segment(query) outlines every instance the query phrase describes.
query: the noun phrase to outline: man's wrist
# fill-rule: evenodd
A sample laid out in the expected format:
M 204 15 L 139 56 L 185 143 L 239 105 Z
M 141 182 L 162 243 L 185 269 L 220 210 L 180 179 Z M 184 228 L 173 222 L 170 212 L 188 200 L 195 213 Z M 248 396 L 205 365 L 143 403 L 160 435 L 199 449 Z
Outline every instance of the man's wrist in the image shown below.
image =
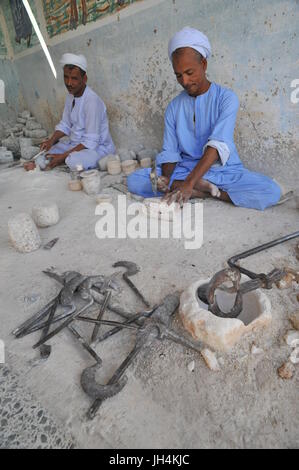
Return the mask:
M 195 176 L 197 175 L 193 175 L 189 174 L 185 180 L 186 184 L 188 184 L 192 190 L 193 188 L 196 183 L 196 181 L 199 179 Z
M 162 175 L 166 177 L 170 178 L 176 166 L 176 163 L 168 162 L 162 164 Z

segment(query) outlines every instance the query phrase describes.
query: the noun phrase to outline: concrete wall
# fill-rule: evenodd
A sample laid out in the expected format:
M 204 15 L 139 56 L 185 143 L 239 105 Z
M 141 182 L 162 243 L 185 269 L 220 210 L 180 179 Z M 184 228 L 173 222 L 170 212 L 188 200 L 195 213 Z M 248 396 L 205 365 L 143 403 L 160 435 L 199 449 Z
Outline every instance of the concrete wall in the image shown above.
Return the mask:
M 5 20 L 2 8 L 3 4 L 4 3 L 0 2 L 0 139 L 2 136 L 2 125 L 3 121 L 11 121 L 15 120 L 20 101 L 20 91 L 18 73 L 12 59 L 13 59 L 13 52 L 9 38 L 9 29 Z
M 20 93 L 18 73 L 13 63 L 9 59 L 0 59 L 0 80 L 4 81 L 5 97 L 5 103 L 0 103 L 0 123 L 8 120 L 12 122 L 15 120 L 18 109 L 22 100 Z M 0 126 L 0 132 L 1 130 L 1 124 Z
M 15 65 L 21 78 L 20 83 L 26 105 L 50 131 L 59 119 L 63 108 L 65 93 L 59 62 L 60 56 L 66 51 L 85 54 L 88 60 L 89 69 L 88 74 L 90 86 L 96 90 L 106 103 L 110 118 L 112 134 L 117 146 L 133 147 L 137 142 L 156 147 L 161 147 L 163 128 L 163 113 L 168 102 L 180 90 L 167 57 L 167 43 L 173 33 L 187 25 L 200 29 L 208 35 L 213 49 L 213 55 L 209 61 L 208 72 L 211 80 L 232 88 L 238 95 L 241 103 L 236 132 L 236 140 L 241 158 L 252 169 L 261 170 L 279 178 L 299 178 L 299 140 L 298 131 L 299 103 L 291 102 L 292 82 L 299 77 L 298 64 L 299 0 L 143 0 L 128 7 L 119 13 L 48 40 L 49 48 L 59 73 L 57 82 L 53 76 L 42 52 L 38 46 L 15 56 Z M 36 0 L 36 7 L 41 18 L 42 3 Z

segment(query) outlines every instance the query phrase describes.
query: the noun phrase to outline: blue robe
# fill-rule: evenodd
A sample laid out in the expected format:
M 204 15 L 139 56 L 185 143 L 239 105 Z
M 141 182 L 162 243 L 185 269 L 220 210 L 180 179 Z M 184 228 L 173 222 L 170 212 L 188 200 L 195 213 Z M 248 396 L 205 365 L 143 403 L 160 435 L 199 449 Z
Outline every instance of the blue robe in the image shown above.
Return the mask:
M 162 175 L 161 165 L 165 163 L 176 163 L 170 182 L 170 187 L 174 180 L 184 180 L 195 167 L 204 153 L 206 144 L 218 149 L 220 158 L 202 177 L 227 193 L 235 205 L 262 210 L 277 203 L 281 195 L 280 187 L 271 179 L 264 175 L 250 171 L 244 167 L 239 157 L 234 141 L 234 131 L 236 118 L 239 105 L 238 98 L 234 92 L 213 82 L 207 92 L 194 98 L 190 96 L 184 91 L 171 101 L 166 110 L 163 149 L 157 157 L 157 174 Z M 154 197 L 149 177 L 150 168 L 139 170 L 128 176 L 127 181 L 129 191 L 145 197 Z

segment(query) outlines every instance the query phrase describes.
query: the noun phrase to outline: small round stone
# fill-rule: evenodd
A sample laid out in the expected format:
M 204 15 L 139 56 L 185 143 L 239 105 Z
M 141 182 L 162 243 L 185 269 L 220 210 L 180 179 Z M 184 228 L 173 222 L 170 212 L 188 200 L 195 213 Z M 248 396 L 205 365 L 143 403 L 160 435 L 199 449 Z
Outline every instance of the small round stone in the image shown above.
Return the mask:
M 32 210 L 32 215 L 35 222 L 38 227 L 48 227 L 57 224 L 59 220 L 59 212 L 58 207 L 56 203 L 51 203 L 53 204 L 46 205 L 34 206 Z

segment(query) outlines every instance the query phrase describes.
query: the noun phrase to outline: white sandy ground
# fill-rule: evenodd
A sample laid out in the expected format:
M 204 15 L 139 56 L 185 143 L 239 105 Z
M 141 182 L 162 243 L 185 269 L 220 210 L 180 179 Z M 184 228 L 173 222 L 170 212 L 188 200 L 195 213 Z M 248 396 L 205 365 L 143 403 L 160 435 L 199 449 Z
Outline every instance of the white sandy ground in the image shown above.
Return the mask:
M 216 200 L 204 201 L 204 244 L 199 250 L 185 250 L 183 240 L 98 240 L 95 235 L 95 200 L 81 192 L 72 192 L 67 190 L 68 174 L 57 171 L 46 173 L 25 173 L 21 168 L 0 171 L 0 196 L 1 212 L 0 245 L 1 254 L 0 277 L 1 288 L 0 337 L 5 342 L 7 363 L 18 373 L 21 381 L 66 432 L 73 436 L 77 447 L 88 448 L 294 448 L 299 446 L 299 408 L 298 395 L 299 373 L 298 366 L 292 380 L 284 381 L 277 376 L 277 369 L 289 356 L 292 349 L 284 343 L 283 336 L 291 327 L 287 317 L 298 308 L 295 286 L 288 290 L 271 289 L 268 294 L 272 304 L 273 323 L 269 328 L 247 337 L 228 354 L 216 353 L 222 369 L 216 373 L 209 370 L 199 354 L 170 342 L 155 342 L 151 348 L 140 354 L 128 371 L 128 384 L 119 394 L 105 401 L 93 421 L 88 422 L 84 416 L 91 402 L 80 387 L 80 373 L 94 361 L 81 349 L 69 332 L 64 331 L 50 341 L 53 351 L 47 362 L 34 366 L 31 361 L 39 356 L 32 346 L 39 337 L 39 333 L 17 340 L 11 335 L 11 331 L 50 300 L 58 292 L 58 284 L 40 272 L 53 265 L 58 271 L 75 270 L 85 274 L 112 274 L 112 263 L 121 260 L 135 261 L 142 269 L 133 280 L 152 304 L 159 302 L 169 293 L 183 289 L 198 278 L 207 278 L 224 267 L 229 257 L 252 247 L 298 230 L 298 211 L 293 200 L 262 212 L 237 208 Z M 43 244 L 58 236 L 60 241 L 49 251 L 41 249 L 29 254 L 19 254 L 8 241 L 7 221 L 12 215 L 24 211 L 30 212 L 33 204 L 54 201 L 59 205 L 61 220 L 57 225 L 40 230 Z M 103 367 L 98 379 L 103 384 L 134 345 L 134 334 L 128 330 L 98 345 L 97 351 L 103 359 Z M 295 240 L 255 256 L 243 263 L 250 269 L 263 273 L 287 265 L 299 268 L 294 252 Z M 122 281 L 121 303 L 133 312 L 142 311 L 143 305 Z M 79 330 L 89 336 L 92 327 L 76 323 Z M 251 353 L 252 343 L 264 351 L 255 355 Z M 195 363 L 194 371 L 190 372 L 187 366 L 193 359 Z M 119 316 L 109 313 L 106 318 L 119 320 Z M 180 322 L 176 315 L 175 326 L 180 327 Z M 119 193 L 113 190 L 114 200 Z

